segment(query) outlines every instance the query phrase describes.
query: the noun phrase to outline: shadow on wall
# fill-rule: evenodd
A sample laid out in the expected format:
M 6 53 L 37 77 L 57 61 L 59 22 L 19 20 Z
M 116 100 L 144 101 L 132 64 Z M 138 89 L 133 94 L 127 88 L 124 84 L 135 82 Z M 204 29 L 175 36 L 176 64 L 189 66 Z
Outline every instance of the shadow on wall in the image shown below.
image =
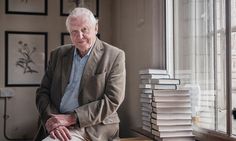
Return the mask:
M 126 106 L 128 105 L 128 101 L 127 97 L 125 97 L 124 102 L 123 102 L 118 110 L 118 112 L 120 119 L 120 133 L 119 133 L 121 138 L 128 137 L 130 137 L 132 135 L 132 131 L 130 130 L 131 128 L 130 113 L 128 109 L 130 109 Z

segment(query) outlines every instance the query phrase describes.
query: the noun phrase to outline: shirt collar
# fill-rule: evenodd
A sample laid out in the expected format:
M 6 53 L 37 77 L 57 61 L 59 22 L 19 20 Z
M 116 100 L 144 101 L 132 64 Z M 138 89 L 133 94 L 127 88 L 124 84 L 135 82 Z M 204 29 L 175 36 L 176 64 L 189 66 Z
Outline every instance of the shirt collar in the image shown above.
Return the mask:
M 75 57 L 79 56 L 77 57 L 81 58 L 77 52 L 77 50 L 76 52 L 77 48 L 74 48 L 74 57 Z M 89 56 L 93 47 L 95 47 L 93 46 L 95 45 L 91 46 L 89 50 L 85 56 Z

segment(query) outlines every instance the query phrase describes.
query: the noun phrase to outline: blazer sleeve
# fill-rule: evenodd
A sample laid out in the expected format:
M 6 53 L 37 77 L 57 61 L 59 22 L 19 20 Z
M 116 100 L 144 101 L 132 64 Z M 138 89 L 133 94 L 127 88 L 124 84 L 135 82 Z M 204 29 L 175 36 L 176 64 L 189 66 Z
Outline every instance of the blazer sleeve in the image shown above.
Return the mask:
M 75 111 L 77 115 L 80 127 L 86 127 L 95 125 L 104 122 L 107 118 L 111 117 L 115 117 L 113 116 L 114 114 L 116 118 L 112 118 L 114 119 L 118 119 L 116 112 L 119 107 L 123 101 L 125 96 L 125 85 L 126 79 L 125 58 L 125 54 L 123 51 L 119 51 L 119 52 L 115 58 L 112 66 L 110 70 L 107 75 L 108 75 L 106 80 L 105 81 L 105 89 L 102 98 L 97 100 L 81 106 L 76 109 Z M 108 123 L 117 123 L 118 121 L 119 120 L 113 121 L 111 120 L 113 119 L 108 119 L 111 121 Z
M 55 51 L 53 52 L 51 52 L 49 61 L 47 69 L 45 73 L 41 82 L 41 84 L 39 88 L 37 89 L 36 94 L 36 105 L 40 115 L 40 118 L 44 124 L 44 126 L 47 120 L 50 116 L 50 114 L 54 113 L 58 113 L 58 110 L 56 110 L 55 106 L 51 103 L 50 98 L 50 93 L 51 85 L 54 69 L 55 68 L 57 52 Z

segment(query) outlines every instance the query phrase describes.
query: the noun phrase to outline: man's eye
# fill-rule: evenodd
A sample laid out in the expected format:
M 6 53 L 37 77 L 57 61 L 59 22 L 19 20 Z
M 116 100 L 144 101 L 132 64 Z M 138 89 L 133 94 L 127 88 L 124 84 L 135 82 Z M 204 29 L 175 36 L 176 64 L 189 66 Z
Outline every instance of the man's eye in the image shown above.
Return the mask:
M 82 30 L 81 30 L 83 33 L 87 33 L 88 31 L 88 29 L 86 28 L 82 28 Z
M 75 31 L 72 31 L 71 34 L 73 35 L 75 35 L 79 32 Z

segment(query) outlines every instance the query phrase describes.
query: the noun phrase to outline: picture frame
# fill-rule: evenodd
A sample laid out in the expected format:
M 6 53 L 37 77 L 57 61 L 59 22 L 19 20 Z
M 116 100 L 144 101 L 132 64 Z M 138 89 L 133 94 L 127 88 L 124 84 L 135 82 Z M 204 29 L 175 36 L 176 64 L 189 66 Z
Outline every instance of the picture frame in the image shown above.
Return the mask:
M 6 14 L 17 14 L 34 15 L 47 15 L 48 11 L 48 0 L 5 0 L 5 10 Z
M 79 7 L 84 7 L 90 9 L 93 13 L 96 18 L 98 18 L 99 14 L 99 0 L 60 0 L 60 15 L 63 16 L 68 16 L 69 14 L 74 8 Z
M 61 45 L 70 44 L 71 44 L 70 34 L 67 32 L 62 32 L 61 35 Z
M 47 32 L 32 32 L 10 31 L 5 31 L 5 86 L 8 87 L 14 87 L 35 86 L 39 86 L 42 78 L 45 72 L 47 65 L 47 39 L 48 35 Z

